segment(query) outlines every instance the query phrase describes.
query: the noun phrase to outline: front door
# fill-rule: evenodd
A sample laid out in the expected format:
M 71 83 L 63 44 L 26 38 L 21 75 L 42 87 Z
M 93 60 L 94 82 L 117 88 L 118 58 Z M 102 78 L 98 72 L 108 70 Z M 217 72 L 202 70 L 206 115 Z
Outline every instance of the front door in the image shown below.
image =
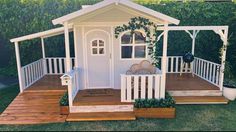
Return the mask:
M 110 46 L 109 39 L 109 35 L 104 32 L 100 31 L 92 31 L 94 32 L 90 32 L 86 37 L 87 42 L 87 67 L 88 65 L 87 74 L 87 88 L 90 89 L 98 89 L 111 88 L 110 77 L 110 49 L 109 51 Z

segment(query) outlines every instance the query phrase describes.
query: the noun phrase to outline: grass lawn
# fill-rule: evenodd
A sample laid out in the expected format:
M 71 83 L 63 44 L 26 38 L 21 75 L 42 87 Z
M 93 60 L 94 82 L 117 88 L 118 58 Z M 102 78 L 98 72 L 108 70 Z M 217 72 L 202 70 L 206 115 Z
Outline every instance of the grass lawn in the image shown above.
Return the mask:
M 69 130 L 71 131 L 75 130 L 98 131 L 127 130 L 134 131 L 140 131 L 157 130 L 155 131 L 164 130 L 178 130 L 182 131 L 193 130 L 212 130 L 216 131 L 225 130 L 236 130 L 236 102 L 230 102 L 230 105 L 177 105 L 177 118 L 173 119 L 139 119 L 135 121 L 115 121 L 93 122 L 83 122 L 61 123 L 50 124 L 38 125 L 22 125 L 20 126 L 0 125 L 0 131 L 14 131 L 12 130 L 19 131 L 48 131 L 52 130 L 61 131 Z M 0 90 L 0 112 L 2 112 L 18 93 L 18 86 L 12 86 L 5 89 Z

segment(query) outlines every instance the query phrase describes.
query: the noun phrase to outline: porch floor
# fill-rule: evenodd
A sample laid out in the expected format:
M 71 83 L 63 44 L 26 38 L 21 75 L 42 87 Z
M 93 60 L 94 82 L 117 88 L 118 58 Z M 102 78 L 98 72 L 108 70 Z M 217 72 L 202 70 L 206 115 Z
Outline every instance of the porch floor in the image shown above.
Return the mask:
M 124 105 L 133 104 L 131 103 L 122 103 L 121 100 L 121 95 L 120 90 L 110 89 L 92 89 L 90 90 L 83 90 L 79 91 L 77 95 L 74 100 L 73 105 L 77 106 L 81 106 L 98 105 Z
M 49 91 L 51 92 L 45 91 L 40 91 L 34 90 L 34 92 L 29 92 L 25 91 L 17 96 L 5 110 L 0 116 L 0 124 L 41 124 L 48 123 L 65 122 L 67 116 L 63 115 L 60 115 L 60 112 L 59 101 L 62 95 L 66 92 L 65 90 L 57 91 Z
M 193 78 L 192 74 L 185 74 L 183 73 L 180 77 L 180 74 L 175 74 L 169 73 L 171 74 L 167 74 L 166 81 L 166 90 L 169 91 L 173 91 L 190 90 L 218 90 L 220 89 L 216 86 L 206 81 L 195 75 Z
M 60 75 L 47 75 L 45 76 L 36 82 L 24 91 L 30 92 L 37 91 L 62 91 L 67 90 L 67 87 L 66 86 L 62 86 L 60 77 L 62 76 Z

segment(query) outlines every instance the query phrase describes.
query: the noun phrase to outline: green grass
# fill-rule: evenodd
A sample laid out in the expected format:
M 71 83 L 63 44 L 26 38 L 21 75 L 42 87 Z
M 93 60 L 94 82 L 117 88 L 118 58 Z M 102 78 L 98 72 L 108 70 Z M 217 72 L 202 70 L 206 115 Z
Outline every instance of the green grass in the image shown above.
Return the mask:
M 194 130 L 198 131 L 203 130 L 212 130 L 216 131 L 225 130 L 236 130 L 236 102 L 230 102 L 230 105 L 177 105 L 177 117 L 174 119 L 139 119 L 135 121 L 116 121 L 94 122 L 81 122 L 65 123 L 61 123 L 38 125 L 20 125 L 22 126 L 17 125 L 13 126 L 7 125 L 0 125 L 0 131 L 39 131 L 37 130 L 44 131 L 48 131 L 52 130 L 61 131 L 69 130 L 71 131 L 75 130 L 80 131 L 84 130 L 89 131 L 104 131 L 121 130 L 140 131 L 157 130 L 155 131 L 162 130 L 182 130 L 180 131 Z M 0 90 L 0 112 L 2 112 L 6 107 L 14 98 L 17 94 L 18 90 L 17 86 L 13 86 L 6 89 Z

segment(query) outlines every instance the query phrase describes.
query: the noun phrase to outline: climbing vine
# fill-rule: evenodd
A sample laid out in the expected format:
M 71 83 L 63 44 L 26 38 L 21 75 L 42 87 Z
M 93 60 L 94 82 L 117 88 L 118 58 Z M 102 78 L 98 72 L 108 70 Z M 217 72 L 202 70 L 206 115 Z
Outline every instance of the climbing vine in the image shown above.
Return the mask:
M 157 25 L 156 25 L 148 19 L 141 17 L 134 17 L 133 19 L 132 17 L 128 23 L 129 24 L 124 24 L 121 26 L 117 26 L 115 29 L 115 37 L 118 38 L 120 34 L 126 31 L 130 31 L 131 35 L 133 35 L 136 29 L 137 30 L 143 30 L 145 32 L 146 38 L 146 43 L 148 43 L 148 54 L 151 55 L 152 61 L 153 61 L 152 63 L 156 66 L 158 66 L 158 62 L 157 51 L 155 49 L 156 46 L 159 38 L 158 39 L 157 29 Z

